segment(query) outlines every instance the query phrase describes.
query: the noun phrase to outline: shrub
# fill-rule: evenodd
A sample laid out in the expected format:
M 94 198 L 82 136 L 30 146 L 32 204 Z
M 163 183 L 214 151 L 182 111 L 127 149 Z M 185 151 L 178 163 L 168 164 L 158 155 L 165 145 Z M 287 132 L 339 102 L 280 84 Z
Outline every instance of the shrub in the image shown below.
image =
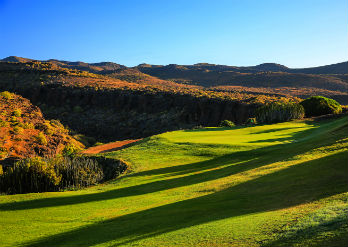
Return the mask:
M 59 185 L 59 189 L 71 188 L 78 188 L 85 187 L 96 184 L 103 180 L 103 171 L 98 162 L 92 159 L 81 157 L 75 157 L 71 158 L 67 157 L 62 157 L 64 158 L 60 158 L 55 162 L 57 162 L 56 169 L 56 173 L 61 176 L 61 182 Z
M 2 91 L 4 92 L 0 92 L 0 96 L 1 96 L 7 99 L 12 99 L 13 98 L 13 94 L 7 91 Z
M 50 120 L 50 124 L 54 127 L 59 128 L 64 128 L 63 124 L 58 120 L 52 119 L 54 120 Z
M 24 133 L 23 132 L 23 128 L 19 126 L 14 126 L 13 129 L 13 133 L 17 135 L 20 134 Z
M 246 122 L 247 125 L 256 125 L 257 123 L 257 122 L 256 118 L 248 118 Z
M 313 96 L 311 97 L 306 99 L 301 102 L 300 104 L 304 107 L 306 116 L 308 117 L 324 115 L 329 114 L 338 114 L 342 112 L 342 108 L 340 104 L 336 101 L 335 100 L 320 96 Z
M 17 109 L 13 111 L 13 115 L 17 117 L 21 117 L 22 113 L 21 109 Z
M 47 143 L 48 143 L 45 135 L 41 132 L 39 132 L 39 134 L 35 137 L 37 142 L 42 145 L 47 145 Z
M 37 123 L 35 126 L 35 128 L 42 131 L 47 135 L 51 135 L 53 134 L 53 130 L 51 125 L 49 121 L 46 121 L 42 123 Z
M 235 125 L 232 121 L 228 120 L 225 120 L 221 121 L 221 122 L 219 126 L 222 127 L 234 127 Z
M 59 157 L 47 159 L 37 157 L 18 161 L 14 166 L 9 168 L 0 175 L 0 192 L 4 192 L 9 194 L 52 191 L 57 191 L 65 189 L 76 189 L 96 184 L 100 182 L 115 178 L 125 171 L 127 168 L 127 164 L 120 160 L 108 159 L 104 157 L 96 157 L 92 158 L 82 157 L 76 157 L 72 158 L 68 157 Z
M 28 159 L 17 162 L 14 166 L 7 169 L 0 177 L 0 191 L 11 194 L 20 193 L 38 192 L 49 191 L 54 191 L 56 187 L 60 182 L 61 178 L 57 175 L 52 164 L 46 162 L 40 158 L 31 158 L 33 159 Z
M 64 147 L 62 151 L 62 155 L 65 156 L 72 157 L 77 155 L 81 150 L 81 148 L 77 146 L 72 143 L 67 144 L 65 147 Z
M 10 118 L 9 122 L 10 121 L 12 125 L 18 124 L 18 121 L 16 116 L 14 116 L 10 117 Z
M 8 127 L 9 125 L 9 123 L 1 119 L 0 120 L 0 127 Z
M 255 114 L 257 122 L 262 123 L 272 123 L 288 121 L 294 119 L 300 119 L 304 117 L 304 109 L 302 105 L 294 103 L 290 103 L 286 104 L 282 103 L 271 103 L 260 107 L 256 109 Z
M 34 129 L 34 125 L 32 123 L 26 122 L 27 123 L 23 123 L 22 126 L 24 129 Z

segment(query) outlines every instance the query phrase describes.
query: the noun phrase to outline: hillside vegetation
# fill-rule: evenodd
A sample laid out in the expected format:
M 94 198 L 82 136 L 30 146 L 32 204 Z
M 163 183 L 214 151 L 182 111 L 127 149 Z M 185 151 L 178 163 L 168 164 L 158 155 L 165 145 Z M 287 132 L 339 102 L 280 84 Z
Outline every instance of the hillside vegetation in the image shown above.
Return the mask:
M 0 62 L 0 89 L 15 92 L 31 100 L 34 104 L 39 106 L 47 118 L 59 119 L 64 124 L 76 132 L 91 136 L 98 140 L 107 141 L 144 137 L 170 130 L 176 130 L 182 128 L 190 128 L 197 125 L 212 126 L 217 126 L 222 120 L 227 119 L 237 123 L 243 123 L 250 117 L 257 106 L 269 102 L 296 102 L 300 99 L 293 97 L 284 97 L 252 93 L 218 92 L 190 85 L 184 85 L 173 82 L 168 82 L 139 73 L 135 79 L 125 70 L 119 71 L 116 78 L 99 74 L 59 67 L 58 65 L 47 62 L 30 61 L 25 63 L 11 62 Z M 137 82 L 132 82 L 133 78 Z
M 264 64 L 252 67 L 236 67 L 210 64 L 182 65 L 171 64 L 173 65 L 161 66 L 141 65 L 137 67 L 141 72 L 166 80 L 171 80 L 175 82 L 190 85 L 197 85 L 205 87 L 211 90 L 235 92 L 242 92 L 285 95 L 290 95 L 303 98 L 314 95 L 321 95 L 334 98 L 344 104 L 348 104 L 348 79 L 347 74 L 315 74 L 305 73 L 306 69 L 300 70 L 283 69 L 283 66 L 272 64 Z M 314 72 L 314 70 L 309 69 L 308 72 Z M 337 71 L 333 69 L 333 73 Z
M 333 98 L 343 104 L 348 104 L 348 62 L 334 64 L 310 68 L 300 68 L 292 69 L 280 64 L 270 63 L 265 63 L 254 66 L 247 66 L 243 67 L 202 63 L 191 65 L 179 65 L 175 64 L 165 65 L 159 65 L 141 64 L 135 67 L 131 68 L 118 64 L 110 62 L 92 63 L 63 61 L 51 59 L 46 61 L 62 68 L 75 69 L 99 74 L 129 82 L 162 88 L 174 88 L 182 90 L 183 88 L 198 89 L 209 91 L 227 92 L 235 94 L 258 94 L 284 96 L 293 96 L 302 98 L 306 98 L 310 96 L 320 95 Z M 18 62 L 23 63 L 36 61 L 31 59 L 11 56 L 0 61 L 7 62 Z
M 122 158 L 131 164 L 131 171 L 113 182 L 79 191 L 4 196 L 0 196 L 0 217 L 1 221 L 0 246 L 182 246 L 317 246 L 346 246 L 348 229 L 347 209 L 348 149 L 348 132 L 347 117 L 337 119 L 296 121 L 251 127 L 207 128 L 170 132 L 144 139 L 130 148 L 103 154 L 110 158 Z
M 32 105 L 30 101 L 18 95 L 6 91 L 4 92 L 0 92 L 0 165 L 4 160 L 14 158 L 26 158 L 36 156 L 52 156 L 62 151 L 62 150 L 66 145 L 71 144 L 82 147 L 83 145 L 71 137 L 68 130 L 57 120 L 46 120 L 43 116 L 41 110 L 36 106 Z

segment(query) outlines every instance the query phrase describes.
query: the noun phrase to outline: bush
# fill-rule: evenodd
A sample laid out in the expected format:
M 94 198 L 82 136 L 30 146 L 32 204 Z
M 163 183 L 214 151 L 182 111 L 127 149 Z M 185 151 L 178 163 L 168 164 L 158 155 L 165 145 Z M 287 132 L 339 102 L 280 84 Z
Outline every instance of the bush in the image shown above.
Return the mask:
M 288 121 L 294 119 L 300 119 L 304 117 L 304 109 L 302 105 L 294 103 L 290 103 L 286 104 L 282 103 L 271 103 L 266 105 L 265 105 L 258 108 L 255 113 L 256 119 L 258 123 L 272 123 Z
M 21 109 L 17 109 L 13 111 L 13 115 L 17 117 L 21 117 L 22 113 Z
M 0 191 L 10 194 L 21 193 L 37 192 L 50 191 L 54 191 L 56 187 L 60 182 L 61 178 L 57 175 L 52 164 L 46 162 L 40 158 L 33 158 L 18 162 L 12 167 L 8 168 L 0 177 Z
M 48 143 L 45 135 L 41 132 L 39 132 L 39 134 L 35 137 L 37 142 L 38 143 L 42 145 L 47 145 L 47 143 Z
M 13 133 L 17 135 L 20 134 L 22 134 L 24 130 L 23 129 L 22 127 L 18 126 L 14 126 L 13 129 Z
M 66 189 L 76 189 L 96 184 L 100 182 L 115 178 L 125 171 L 128 167 L 126 163 L 120 160 L 108 159 L 104 157 L 96 157 L 92 158 L 82 157 L 59 157 L 47 159 L 37 157 L 18 161 L 14 166 L 9 168 L 0 175 L 0 192 L 4 192 L 10 194 L 35 192 L 54 191 L 58 191 Z
M 56 171 L 61 177 L 61 181 L 58 189 L 63 189 L 68 188 L 73 189 L 85 187 L 92 185 L 94 185 L 103 180 L 103 171 L 98 162 L 92 159 L 81 157 L 72 157 L 74 158 L 66 157 L 62 157 L 55 161 L 57 164 L 55 165 Z
M 304 107 L 306 116 L 308 117 L 324 115 L 329 114 L 338 114 L 342 112 L 342 108 L 340 104 L 336 101 L 335 100 L 320 96 L 313 96 L 311 97 L 306 99 L 301 102 L 300 104 Z
M 34 125 L 32 123 L 28 122 L 22 124 L 22 128 L 27 129 L 34 129 Z
M 9 125 L 9 123 L 1 119 L 0 120 L 0 127 L 8 127 Z
M 65 156 L 72 157 L 77 155 L 81 150 L 81 148 L 71 143 L 69 144 L 67 144 L 62 151 L 62 155 Z
M 9 120 L 11 123 L 11 125 L 15 125 L 18 124 L 18 120 L 17 117 L 13 116 L 11 116 Z
M 234 127 L 235 125 L 232 121 L 228 120 L 225 120 L 221 121 L 221 122 L 219 126 L 222 127 Z
M 7 99 L 12 99 L 13 98 L 13 94 L 7 91 L 3 91 L 5 92 L 0 92 L 0 96 L 1 96 Z
M 246 122 L 247 125 L 251 125 L 252 126 L 257 124 L 257 122 L 256 118 L 248 118 Z

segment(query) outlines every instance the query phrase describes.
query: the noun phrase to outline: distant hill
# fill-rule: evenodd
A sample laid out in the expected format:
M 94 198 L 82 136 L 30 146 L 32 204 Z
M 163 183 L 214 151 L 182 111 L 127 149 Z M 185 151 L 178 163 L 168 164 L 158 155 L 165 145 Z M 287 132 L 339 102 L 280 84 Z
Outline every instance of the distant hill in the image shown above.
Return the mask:
M 310 68 L 299 68 L 297 69 L 289 68 L 283 65 L 274 63 L 264 63 L 259 65 L 253 66 L 242 66 L 240 67 L 236 66 L 220 65 L 205 63 L 199 63 L 192 65 L 179 65 L 175 64 L 165 65 L 159 65 L 141 64 L 137 66 L 141 71 L 145 70 L 150 71 L 154 69 L 169 70 L 175 70 L 175 69 L 203 71 L 207 70 L 211 71 L 228 72 L 250 73 L 267 72 L 282 72 L 293 73 L 316 74 L 348 74 L 348 62 L 343 62 L 341 63 Z
M 32 59 L 25 58 L 14 56 L 10 56 L 8 57 L 7 57 L 1 60 L 0 61 L 7 62 L 20 62 L 22 63 L 32 61 Z
M 75 69 L 63 68 L 55 63 L 34 61 L 24 63 L 16 62 L 0 62 L 0 90 L 7 90 L 21 95 L 40 107 L 46 117 L 60 120 L 71 129 L 77 132 L 102 141 L 108 141 L 142 137 L 182 128 L 191 128 L 198 125 L 207 126 L 217 126 L 223 119 L 229 119 L 237 123 L 244 123 L 250 116 L 257 106 L 266 102 L 298 102 L 298 98 L 258 92 L 241 92 L 207 89 L 201 86 L 189 85 L 159 79 L 143 73 L 133 68 L 128 68 L 101 72 L 97 74 Z
M 221 120 L 228 119 L 236 123 L 244 123 L 258 105 L 274 101 L 291 102 L 313 95 L 321 95 L 333 98 L 344 104 L 348 104 L 348 90 L 347 75 L 343 74 L 335 75 L 321 75 L 283 72 L 279 70 L 288 70 L 285 66 L 270 63 L 249 67 L 239 67 L 201 63 L 193 65 L 156 65 L 142 64 L 132 68 L 110 62 L 94 63 L 74 62 L 53 60 L 42 61 L 13 57 L 0 61 L 0 90 L 15 92 L 27 98 L 40 107 L 45 115 L 50 118 L 59 119 L 72 130 L 93 137 L 97 140 L 109 141 L 117 139 L 144 137 L 166 131 L 192 127 L 197 125 L 208 126 L 217 126 Z
M 284 72 L 293 73 L 316 74 L 348 74 L 348 61 L 339 63 L 309 68 L 290 68 L 280 64 L 274 63 L 264 63 L 254 66 L 237 66 L 221 65 L 206 63 L 199 63 L 192 65 L 179 65 L 175 64 L 163 65 L 153 65 L 144 63 L 134 67 L 141 71 L 145 69 L 157 69 L 162 68 L 162 70 L 197 70 L 224 71 L 246 73 L 269 72 Z M 49 60 L 41 60 L 45 62 L 50 62 L 66 68 L 84 70 L 95 73 L 104 72 L 108 71 L 109 72 L 120 69 L 125 69 L 127 66 L 111 62 L 87 63 L 78 61 L 78 62 L 65 61 L 61 60 L 51 59 Z M 36 61 L 36 60 L 14 56 L 10 56 L 0 60 L 0 61 L 7 62 L 23 62 Z
M 289 70 L 292 70 L 287 67 L 283 65 L 274 63 L 265 63 L 255 66 L 249 67 L 245 67 L 248 68 L 252 70 L 255 70 L 267 72 L 267 71 L 272 72 L 289 72 Z
M 82 70 L 94 73 L 96 73 L 108 71 L 112 71 L 117 70 L 122 68 L 126 68 L 126 66 L 110 62 L 91 63 L 79 62 L 73 62 L 57 60 L 52 59 L 47 61 L 60 66 L 60 67 L 72 69 Z
M 132 68 L 112 62 L 89 63 L 81 62 L 74 62 L 51 59 L 46 62 L 62 68 L 84 71 L 119 80 L 117 84 L 113 82 L 108 82 L 108 87 L 112 85 L 125 85 L 126 81 L 133 89 L 137 83 L 140 87 L 148 86 L 170 90 L 190 90 L 202 88 L 223 92 L 275 95 L 290 95 L 303 98 L 313 95 L 321 95 L 333 98 L 344 104 L 348 104 L 348 62 L 339 63 L 335 64 L 311 68 L 302 68 L 293 69 L 277 63 L 265 63 L 254 66 L 246 66 L 242 67 L 204 63 L 199 63 L 192 65 L 180 65 L 176 64 L 162 65 L 141 64 Z M 18 57 L 9 57 L 2 60 L 4 62 L 15 62 L 24 63 L 30 61 L 36 61 L 31 59 Z M 99 82 L 99 86 L 105 84 L 105 79 L 103 83 Z
M 289 70 L 293 73 L 297 73 L 316 74 L 348 74 L 348 62 L 344 62 L 340 63 L 317 67 L 310 68 L 294 69 Z

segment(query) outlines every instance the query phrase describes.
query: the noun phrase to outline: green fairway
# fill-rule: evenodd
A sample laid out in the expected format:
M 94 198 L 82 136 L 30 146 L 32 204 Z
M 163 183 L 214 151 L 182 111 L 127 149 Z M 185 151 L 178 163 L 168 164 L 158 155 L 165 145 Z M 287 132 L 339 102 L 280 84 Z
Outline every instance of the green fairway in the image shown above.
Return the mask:
M 346 246 L 348 239 L 348 118 L 317 121 L 297 121 L 251 127 L 215 128 L 175 131 L 147 138 L 129 148 L 103 155 L 123 159 L 131 164 L 130 171 L 114 181 L 79 191 L 74 191 L 0 196 L 0 246 L 183 246 L 330 246 Z

